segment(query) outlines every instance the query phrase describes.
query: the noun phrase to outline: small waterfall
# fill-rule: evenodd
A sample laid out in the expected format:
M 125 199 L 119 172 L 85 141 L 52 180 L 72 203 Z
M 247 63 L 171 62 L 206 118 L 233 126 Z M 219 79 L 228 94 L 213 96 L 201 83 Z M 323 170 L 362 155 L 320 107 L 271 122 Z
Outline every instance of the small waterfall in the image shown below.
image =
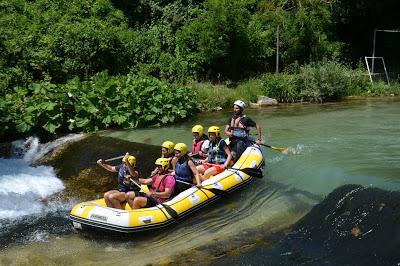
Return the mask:
M 65 215 L 74 203 L 72 202 L 62 202 L 58 199 L 45 200 L 50 196 L 65 189 L 63 182 L 56 176 L 52 167 L 48 166 L 31 166 L 34 162 L 55 149 L 59 145 L 74 141 L 83 137 L 83 134 L 75 134 L 60 138 L 52 142 L 41 144 L 37 137 L 30 137 L 26 139 L 12 142 L 12 154 L 11 158 L 7 159 L 0 158 L 0 239 L 4 239 L 13 238 L 19 235 L 28 237 L 35 239 L 35 234 L 47 235 L 49 231 L 60 230 L 67 222 Z M 45 224 L 56 224 L 59 228 L 46 228 Z M 26 228 L 32 228 L 33 231 L 28 234 Z M 38 232 L 34 231 L 41 226 L 44 228 Z
M 69 134 L 69 135 L 59 138 L 51 142 L 46 143 L 42 144 L 39 141 L 37 137 L 30 137 L 24 140 L 17 140 L 12 143 L 12 157 L 16 158 L 20 158 L 27 162 L 32 163 L 39 159 L 53 150 L 57 147 L 63 144 L 72 142 L 81 139 L 85 134 Z

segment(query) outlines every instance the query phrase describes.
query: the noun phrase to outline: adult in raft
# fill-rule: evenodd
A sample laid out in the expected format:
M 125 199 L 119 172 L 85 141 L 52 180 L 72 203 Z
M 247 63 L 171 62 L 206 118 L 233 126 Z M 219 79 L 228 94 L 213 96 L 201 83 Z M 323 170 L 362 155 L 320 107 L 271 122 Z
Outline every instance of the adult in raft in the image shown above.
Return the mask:
M 231 161 L 232 157 L 231 151 L 225 141 L 221 139 L 220 132 L 220 128 L 216 126 L 211 126 L 208 130 L 209 139 L 210 143 L 208 157 L 201 165 L 197 166 L 197 170 L 203 175 L 202 180 L 208 179 L 211 175 L 215 175 L 221 173 L 227 168 Z
M 132 209 L 136 209 L 155 206 L 160 203 L 162 203 L 172 196 L 174 189 L 175 185 L 175 181 L 174 177 L 170 174 L 168 170 L 170 165 L 170 160 L 167 158 L 159 158 L 154 162 L 158 169 L 158 173 L 154 175 L 149 178 L 138 178 L 138 183 L 146 185 L 151 185 L 150 191 L 145 193 L 136 191 L 129 192 L 127 195 L 127 200 Z
M 249 140 L 249 127 L 256 127 L 258 137 L 255 143 L 259 145 L 261 144 L 261 127 L 251 119 L 245 115 L 243 113 L 245 107 L 245 103 L 240 100 L 234 101 L 233 108 L 234 113 L 233 117 L 229 118 L 228 122 L 225 128 L 224 132 L 229 138 L 230 143 L 229 146 L 232 151 L 233 160 L 236 161 L 245 150 L 249 146 L 250 146 L 252 141 Z
M 174 148 L 175 153 L 175 157 L 172 159 L 173 173 L 175 175 L 176 183 L 174 191 L 174 195 L 176 195 L 188 188 L 188 184 L 184 184 L 186 183 L 193 184 L 193 178 L 197 179 L 196 180 L 196 185 L 201 188 L 201 181 L 200 176 L 192 160 L 187 153 L 187 145 L 183 143 L 177 143 Z
M 191 152 L 189 155 L 192 159 L 194 164 L 197 165 L 201 164 L 201 160 L 202 161 L 208 157 L 209 142 L 208 138 L 206 134 L 204 134 L 204 129 L 202 125 L 195 125 L 192 129 L 193 140 Z
M 106 163 L 100 158 L 96 163 L 105 169 L 110 172 L 118 173 L 118 189 L 111 190 L 105 193 L 104 196 L 105 202 L 107 206 L 113 208 L 122 209 L 121 204 L 126 201 L 126 197 L 128 192 L 133 191 L 139 191 L 140 189 L 133 183 L 131 181 L 132 178 L 137 178 L 139 175 L 138 169 L 136 167 L 136 158 L 133 156 L 127 153 L 122 160 L 122 164 L 115 166 L 110 165 Z M 130 166 L 132 171 L 129 171 L 129 166 Z
M 161 146 L 161 158 L 167 158 L 171 161 L 174 156 L 174 148 L 175 144 L 171 141 L 167 140 L 168 141 L 164 141 Z M 152 176 L 158 173 L 158 169 L 157 167 L 151 172 L 151 176 Z M 172 170 L 172 166 L 170 163 L 170 168 L 168 169 Z

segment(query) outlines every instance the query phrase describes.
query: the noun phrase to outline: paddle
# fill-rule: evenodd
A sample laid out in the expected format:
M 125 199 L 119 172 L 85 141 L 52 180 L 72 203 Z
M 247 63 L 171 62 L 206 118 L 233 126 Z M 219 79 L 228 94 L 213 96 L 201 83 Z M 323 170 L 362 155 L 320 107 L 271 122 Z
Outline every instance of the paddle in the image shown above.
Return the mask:
M 149 199 L 155 202 L 157 207 L 158 204 L 160 204 L 164 207 L 166 211 L 173 219 L 177 220 L 179 217 L 178 213 L 172 208 L 169 206 L 163 203 L 159 203 L 153 198 L 155 197 L 149 196 Z M 133 182 L 137 187 L 141 188 L 141 186 L 131 178 L 129 178 L 131 182 Z
M 111 158 L 104 160 L 104 162 L 108 162 L 113 161 L 118 159 L 122 159 L 125 155 L 121 155 L 123 156 L 119 156 Z
M 263 176 L 262 171 L 260 169 L 250 168 L 245 168 L 241 169 L 237 168 L 228 168 L 229 171 L 229 169 L 233 170 L 240 171 L 248 175 L 253 176 L 258 178 L 262 178 Z
M 258 144 L 269 148 L 270 148 L 274 150 L 282 153 L 288 151 L 289 151 L 289 149 L 285 147 L 279 147 L 269 146 L 271 145 L 260 143 L 262 144 Z M 254 144 L 255 143 L 257 142 L 253 141 L 250 140 L 250 142 Z M 291 154 L 293 154 L 292 152 Z
M 175 181 L 177 182 L 188 185 L 194 187 L 196 187 L 201 190 L 202 189 L 207 190 L 211 192 L 216 195 L 223 196 L 228 196 L 229 194 L 229 193 L 223 190 L 222 190 L 215 188 L 208 188 L 202 187 L 200 188 L 195 185 L 184 181 L 178 180 Z

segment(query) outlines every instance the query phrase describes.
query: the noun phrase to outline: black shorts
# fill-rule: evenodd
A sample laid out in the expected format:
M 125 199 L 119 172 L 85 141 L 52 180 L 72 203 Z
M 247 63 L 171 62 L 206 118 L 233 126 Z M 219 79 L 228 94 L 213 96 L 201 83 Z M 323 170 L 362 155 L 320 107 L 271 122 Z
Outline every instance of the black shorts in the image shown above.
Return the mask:
M 134 191 L 135 193 L 135 197 L 143 197 L 147 198 L 147 202 L 145 207 L 144 208 L 154 207 L 154 206 L 158 205 L 158 202 L 153 198 L 148 196 L 146 193 L 138 191 Z

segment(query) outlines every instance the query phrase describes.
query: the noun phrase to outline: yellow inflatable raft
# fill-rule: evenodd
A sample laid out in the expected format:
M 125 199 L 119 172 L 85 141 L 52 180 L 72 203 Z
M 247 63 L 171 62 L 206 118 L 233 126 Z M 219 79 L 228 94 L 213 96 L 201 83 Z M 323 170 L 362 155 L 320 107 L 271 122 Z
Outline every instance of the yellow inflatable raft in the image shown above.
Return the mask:
M 145 208 L 134 210 L 130 209 L 128 204 L 123 205 L 124 210 L 110 208 L 105 205 L 104 199 L 100 199 L 87 202 L 80 203 L 73 207 L 70 213 L 70 219 L 73 225 L 77 229 L 98 229 L 126 233 L 131 233 L 159 228 L 168 225 L 222 197 L 220 193 L 212 193 L 213 188 L 223 192 L 226 194 L 245 185 L 255 177 L 250 173 L 259 171 L 264 165 L 263 155 L 259 147 L 255 145 L 248 147 L 236 163 L 229 169 L 202 182 L 203 188 L 191 187 L 170 200 L 151 208 Z

